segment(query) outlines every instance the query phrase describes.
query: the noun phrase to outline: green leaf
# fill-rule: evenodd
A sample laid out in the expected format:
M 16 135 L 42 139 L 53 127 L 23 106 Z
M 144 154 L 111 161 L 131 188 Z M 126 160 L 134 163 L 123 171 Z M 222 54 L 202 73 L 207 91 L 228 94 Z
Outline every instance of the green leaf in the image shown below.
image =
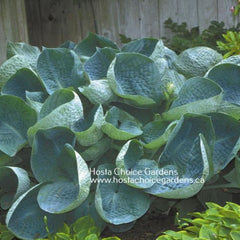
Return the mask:
M 51 94 L 55 92 L 56 90 L 69 87 L 73 87 L 76 88 L 82 85 L 85 85 L 88 81 L 83 70 L 83 66 L 77 55 L 71 50 L 62 48 L 56 48 L 54 49 L 44 49 L 40 55 L 38 60 L 37 67 L 38 72 L 48 93 Z
M 160 88 L 161 84 L 160 77 L 161 77 L 157 66 L 154 61 L 147 57 L 143 55 L 136 53 L 120 53 L 116 55 L 116 59 L 111 65 L 108 72 L 108 79 L 110 83 L 111 87 L 115 94 L 123 98 L 131 101 L 134 105 L 141 106 L 147 106 L 152 105 L 156 103 L 160 103 L 163 97 L 160 93 Z
M 66 89 L 60 89 L 55 92 L 47 99 L 42 108 L 40 115 L 43 116 L 35 125 L 29 128 L 28 133 L 29 142 L 32 143 L 34 136 L 39 129 L 44 129 L 51 128 L 59 126 L 67 127 L 73 130 L 78 129 L 78 125 L 79 120 L 81 122 L 83 118 L 83 109 L 82 104 L 80 99 L 76 93 L 70 90 Z
M 99 239 L 96 234 L 91 234 L 88 236 L 83 240 L 98 240 Z
M 63 223 L 64 219 L 63 215 L 56 215 L 50 214 L 42 210 L 39 206 L 37 202 L 37 196 L 39 189 L 42 185 L 36 185 L 29 190 L 16 200 L 8 212 L 6 218 L 6 223 L 9 230 L 13 232 L 15 236 L 21 239 L 25 239 L 44 238 L 47 234 L 46 227 L 44 221 L 44 216 L 46 216 L 48 220 L 48 226 L 50 233 L 57 231 Z
M 97 47 L 102 48 L 107 47 L 115 49 L 118 49 L 117 45 L 108 39 L 104 37 L 97 34 L 91 33 L 89 33 L 87 37 L 77 44 L 74 50 L 78 55 L 80 58 L 83 57 L 90 57 L 96 52 L 97 48 Z
M 81 93 L 86 97 L 87 97 L 90 102 L 97 105 L 100 104 L 107 104 L 117 98 L 116 96 L 111 89 L 107 80 L 99 80 L 97 81 L 91 81 L 90 85 L 78 88 Z
M 4 195 L 0 197 L 1 208 L 6 210 L 7 209 L 8 209 L 17 198 L 24 193 L 30 188 L 30 180 L 26 171 L 25 170 L 18 167 L 10 167 L 6 166 L 4 167 L 0 167 L 0 189 L 4 191 Z
M 106 137 L 105 137 L 100 140 L 100 141 L 93 145 L 88 148 L 82 152 L 81 151 L 81 155 L 85 160 L 86 161 L 94 161 L 98 160 L 101 156 L 111 148 L 111 144 L 112 142 L 110 138 Z
M 204 226 L 201 226 L 199 234 L 200 239 L 201 238 L 205 238 L 210 240 L 214 240 L 218 239 L 216 229 L 212 228 L 213 227 L 202 225 Z
M 213 160 L 215 174 L 216 173 L 220 171 L 225 168 L 228 164 L 236 155 L 240 148 L 240 122 L 235 119 L 225 114 L 219 113 L 213 113 L 211 114 L 210 114 L 214 129 L 216 141 L 215 142 L 213 154 Z
M 162 116 L 165 121 L 170 121 L 180 119 L 182 115 L 186 113 L 190 113 L 203 114 L 217 111 L 222 101 L 222 93 L 223 91 L 219 85 L 210 80 L 205 78 L 195 77 L 187 80 L 181 89 L 176 100 L 173 102 L 171 107 L 169 111 L 163 113 Z
M 2 152 L 0 152 L 0 167 L 5 166 L 17 166 L 20 162 L 21 164 L 22 160 L 21 158 L 17 156 L 11 157 L 7 155 Z
M 25 68 L 23 68 L 19 70 L 12 76 L 10 78 L 3 87 L 2 90 L 2 95 L 13 95 L 21 98 L 26 101 L 26 91 L 31 92 L 45 92 L 44 88 L 40 80 L 36 74 L 36 73 L 31 70 L 32 69 Z
M 0 90 L 4 84 L 8 81 L 10 77 L 14 75 L 19 69 L 24 68 L 30 68 L 30 66 L 27 60 L 24 56 L 18 55 L 16 55 L 10 58 L 1 65 L 0 70 Z
M 150 56 L 153 52 L 157 43 L 158 43 L 158 40 L 153 38 L 144 38 L 136 40 L 135 40 L 128 43 L 123 46 L 121 50 L 123 52 L 133 52 L 142 54 L 148 57 L 150 57 Z
M 196 47 L 192 48 L 189 48 L 184 51 L 178 56 L 173 64 L 176 70 L 187 78 L 196 77 L 202 77 L 208 70 L 209 69 L 220 61 L 222 60 L 222 55 L 220 54 L 216 51 L 210 48 L 206 47 Z
M 21 148 L 26 145 L 27 141 L 27 131 L 30 126 L 34 125 L 37 120 L 37 115 L 35 111 L 25 104 L 23 100 L 17 97 L 13 96 L 0 96 L 0 140 L 1 138 L 0 145 L 0 150 L 10 156 L 14 156 Z
M 174 121 L 171 123 L 160 120 L 156 120 L 158 121 L 153 121 L 148 123 L 148 124 L 143 127 L 143 132 L 142 139 L 145 144 L 144 145 L 145 148 L 150 149 L 154 149 L 159 148 L 165 144 L 168 140 L 169 137 L 171 133 L 175 127 L 177 123 L 177 121 Z
M 118 176 L 124 180 L 126 184 L 133 187 L 142 189 L 151 187 L 155 182 L 153 181 L 157 179 L 156 174 L 151 174 L 157 172 L 158 168 L 157 164 L 154 160 L 144 159 L 140 159 L 143 155 L 143 148 L 141 144 L 136 140 L 131 140 L 133 141 L 129 141 L 123 146 L 116 159 L 116 164 L 118 172 Z
M 124 111 L 123 111 L 116 107 L 112 107 L 106 114 L 105 117 L 105 121 L 102 127 L 102 131 L 107 134 L 110 138 L 117 140 L 127 140 L 133 138 L 142 134 L 142 131 L 140 127 L 141 126 L 134 117 Z
M 30 65 L 32 69 L 36 70 L 37 60 L 40 54 L 40 51 L 38 47 L 32 46 L 28 44 L 19 42 L 8 42 L 7 47 L 7 57 L 8 59 L 16 55 L 19 55 L 25 57 Z
M 240 105 L 240 83 L 238 79 L 240 72 L 240 66 L 234 65 L 236 64 L 229 64 L 225 64 L 217 65 L 208 73 L 207 77 L 214 81 L 221 86 L 224 91 L 223 94 L 223 100 L 224 100 L 230 103 Z
M 72 210 L 80 205 L 87 197 L 89 193 L 91 183 L 90 180 L 90 173 L 87 165 L 80 155 L 68 144 L 65 144 L 65 146 L 62 150 L 55 163 L 58 167 L 57 172 L 52 172 L 50 176 L 44 180 L 46 182 L 50 179 L 55 181 L 51 183 L 47 183 L 40 188 L 37 199 L 40 207 L 44 210 L 51 213 L 63 213 Z M 39 171 L 43 171 L 40 168 Z
M 232 240 L 236 240 L 240 239 L 240 232 L 238 231 L 232 231 L 231 230 L 230 235 L 232 239 Z
M 88 229 L 95 226 L 94 220 L 89 216 L 86 216 L 79 218 L 72 226 L 74 232 L 77 233 L 83 230 Z
M 101 105 L 99 106 L 95 106 L 88 115 L 85 119 L 84 123 L 85 126 L 82 131 L 78 132 L 76 132 L 76 137 L 78 142 L 83 146 L 89 146 L 95 144 L 102 138 L 103 134 L 101 130 L 104 120 L 104 114 L 102 106 Z
M 209 147 L 213 147 L 214 133 L 210 118 L 202 115 L 186 114 L 181 119 L 171 134 L 167 143 L 159 159 L 159 164 L 158 181 L 150 188 L 145 190 L 146 192 L 160 197 L 177 199 L 180 198 L 189 198 L 199 192 L 208 176 L 211 172 L 212 165 L 210 155 Z
M 53 174 L 59 174 L 59 167 L 57 163 L 57 160 L 60 154 L 62 149 L 65 145 L 67 143 L 73 146 L 75 145 L 75 138 L 74 134 L 70 129 L 62 127 L 54 127 L 56 128 L 44 129 L 40 129 L 36 134 L 33 143 L 32 147 L 31 160 L 31 166 L 33 173 L 35 177 L 39 182 L 52 181 L 57 177 Z
M 56 233 L 56 236 L 58 240 L 72 240 L 72 239 L 68 234 L 62 233 Z
M 97 210 L 100 215 L 106 222 L 111 223 L 117 225 L 131 222 L 139 218 L 145 214 L 148 209 L 150 205 L 150 199 L 148 195 L 138 189 L 132 188 L 122 183 L 119 183 L 117 176 L 112 175 L 99 175 L 99 180 L 103 181 L 98 183 L 95 198 L 95 205 Z M 114 165 L 107 164 L 99 166 L 99 170 L 110 170 L 113 174 L 114 170 Z M 110 183 L 104 181 L 104 179 L 110 181 Z
M 84 65 L 84 69 L 88 74 L 91 80 L 98 80 L 107 77 L 107 72 L 109 67 L 111 63 L 115 57 L 115 55 L 118 51 L 115 49 L 104 47 L 106 48 L 97 48 L 97 49 L 93 56 L 92 56 L 86 61 Z

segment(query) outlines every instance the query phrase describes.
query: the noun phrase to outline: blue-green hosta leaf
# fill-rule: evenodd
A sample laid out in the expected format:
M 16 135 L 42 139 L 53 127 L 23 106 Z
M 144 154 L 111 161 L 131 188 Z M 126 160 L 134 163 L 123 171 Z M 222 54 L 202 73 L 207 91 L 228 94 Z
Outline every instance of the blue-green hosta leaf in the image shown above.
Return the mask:
M 117 140 L 127 140 L 133 138 L 142 134 L 141 126 L 136 119 L 129 114 L 124 111 L 123 111 L 116 107 L 112 107 L 106 114 L 105 119 L 105 121 L 102 127 L 102 131 L 107 134 L 110 138 Z
M 71 224 L 80 218 L 84 216 L 90 216 L 94 221 L 96 226 L 100 228 L 100 230 L 102 230 L 106 227 L 106 223 L 103 220 L 99 215 L 96 210 L 95 205 L 94 203 L 95 199 L 94 193 L 90 193 L 88 197 L 80 206 L 76 208 L 72 211 L 68 213 L 67 214 L 67 221 Z
M 8 81 L 10 77 L 14 75 L 19 69 L 24 68 L 30 68 L 30 66 L 27 60 L 24 56 L 18 55 L 16 55 L 10 58 L 1 65 L 0 70 L 0 88 Z
M 54 181 L 46 184 L 40 188 L 37 199 L 40 207 L 44 210 L 51 213 L 62 213 L 70 211 L 79 206 L 87 197 L 89 193 L 91 183 L 90 180 L 91 179 L 87 164 L 77 152 L 73 149 L 71 145 L 65 143 L 65 146 L 62 150 L 55 163 L 58 167 L 57 172 L 52 172 L 48 178 L 54 179 Z M 40 168 L 39 171 L 43 171 Z M 47 178 L 45 181 L 47 182 Z
M 30 180 L 26 171 L 18 167 L 14 167 L 4 166 L 5 167 L 0 167 L 0 187 L 4 192 L 3 196 L 0 197 L 0 204 L 2 209 L 8 209 L 17 198 L 24 193 L 30 188 Z
M 35 108 L 35 110 L 38 114 L 39 115 L 44 102 L 45 102 L 46 98 L 47 100 L 48 94 L 45 92 L 30 92 L 26 91 L 25 93 L 26 97 L 26 101 L 30 107 L 31 106 L 34 110 Z
M 60 126 L 67 127 L 73 130 L 77 127 L 79 121 L 82 121 L 83 117 L 83 109 L 82 104 L 80 99 L 76 93 L 70 90 L 66 89 L 60 89 L 55 92 L 48 98 L 42 107 L 41 111 L 40 116 L 43 116 L 37 123 L 28 130 L 28 135 L 30 143 L 32 143 L 33 138 L 36 133 L 39 129 L 45 129 Z
M 132 222 L 144 215 L 148 209 L 150 205 L 150 200 L 149 195 L 143 192 L 138 189 L 132 188 L 128 186 L 123 183 L 118 183 L 118 177 L 114 175 L 99 175 L 99 180 L 103 181 L 98 183 L 96 192 L 95 197 L 95 205 L 97 210 L 99 214 L 106 222 L 117 225 Z M 110 164 L 105 164 L 100 166 L 99 165 L 99 170 L 105 170 L 106 169 L 113 173 L 114 171 L 114 166 Z
M 17 97 L 13 96 L 9 96 L 0 96 L 0 150 L 10 156 L 14 156 L 27 142 L 27 132 L 28 128 L 35 124 L 37 120 L 37 116 L 36 112 L 32 109 L 21 99 Z
M 150 188 L 144 191 L 160 197 L 177 199 L 178 198 L 189 198 L 199 192 L 208 176 L 212 174 L 212 165 L 210 157 L 211 155 L 210 150 L 213 146 L 214 140 L 214 132 L 210 117 L 198 115 L 189 114 L 183 116 L 172 133 L 164 150 L 159 159 L 159 164 L 158 181 Z M 197 178 L 198 182 L 194 182 Z
M 93 145 L 88 148 L 82 152 L 81 151 L 81 155 L 85 161 L 92 161 L 97 160 L 106 152 L 111 148 L 111 142 L 112 142 L 110 138 L 106 137 L 104 139 L 103 137 L 100 141 Z
M 97 47 L 102 48 L 107 47 L 115 49 L 118 49 L 117 45 L 108 39 L 104 37 L 97 34 L 91 33 L 89 33 L 87 37 L 77 44 L 74 50 L 78 55 L 80 58 L 87 59 L 93 55 L 96 52 L 97 48 Z
M 201 77 L 213 66 L 222 60 L 222 55 L 220 54 L 216 51 L 210 48 L 206 47 L 195 47 L 193 48 L 189 48 L 184 51 L 178 56 L 173 64 L 176 70 L 187 78 L 196 77 Z
M 9 230 L 13 232 L 18 238 L 22 239 L 31 240 L 37 238 L 43 238 L 47 236 L 46 225 L 45 227 L 44 219 L 45 215 L 47 218 L 48 226 L 50 233 L 57 231 L 63 223 L 65 217 L 54 214 L 50 214 L 42 210 L 39 206 L 37 200 L 37 195 L 41 185 L 36 185 L 18 198 L 14 203 L 8 212 L 6 218 L 6 224 Z
M 13 43 L 15 42 L 8 42 L 7 47 L 7 57 L 8 59 L 16 55 L 20 55 L 26 58 L 32 69 L 36 70 L 37 60 L 40 54 L 40 51 L 38 47 L 32 46 L 28 44 L 19 42 Z
M 198 77 L 187 80 L 181 89 L 176 100 L 174 100 L 171 107 L 169 111 L 162 114 L 164 120 L 169 121 L 173 120 L 180 119 L 183 114 L 188 113 L 192 113 L 203 114 L 217 111 L 222 101 L 222 97 L 223 91 L 221 87 L 217 84 L 211 80 L 204 78 Z
M 115 55 L 118 51 L 116 49 L 108 48 L 97 48 L 97 49 L 93 56 L 92 56 L 86 61 L 84 65 L 84 69 L 88 74 L 91 80 L 98 80 L 107 77 L 107 72 L 109 67 L 111 63 L 115 57 Z
M 32 69 L 25 68 L 23 68 L 19 70 L 12 76 L 10 78 L 3 87 L 2 90 L 2 95 L 12 95 L 17 96 L 23 99 L 24 100 L 26 100 L 26 91 L 31 92 L 45 92 L 44 88 L 40 80 L 36 74 L 36 73 L 31 70 Z
M 142 189 L 146 188 L 150 188 L 154 183 L 155 178 L 156 180 L 156 175 L 151 175 L 151 172 L 156 172 L 158 168 L 156 161 L 147 159 L 140 159 L 143 155 L 143 148 L 139 141 L 133 140 L 129 141 L 123 146 L 116 159 L 116 164 L 118 171 L 119 177 L 125 180 L 127 185 L 133 187 Z
M 161 102 L 163 96 L 161 96 L 160 87 L 161 83 L 160 79 L 161 77 L 157 66 L 154 61 L 147 57 L 143 55 L 136 53 L 119 53 L 109 68 L 108 75 L 108 79 L 110 83 L 111 87 L 115 94 L 123 98 L 131 101 L 135 105 L 140 106 L 144 106 L 153 105 Z
M 36 134 L 33 143 L 32 147 L 31 160 L 31 167 L 34 175 L 36 179 L 40 182 L 51 181 L 55 180 L 59 172 L 59 167 L 57 163 L 57 159 L 59 156 L 63 147 L 64 147 L 66 143 L 71 144 L 73 147 L 75 144 L 75 138 L 74 134 L 70 129 L 62 127 L 54 127 L 56 128 L 44 129 L 40 129 Z
M 240 105 L 240 66 L 238 66 L 234 64 L 223 64 L 215 66 L 210 72 L 209 72 L 207 77 L 209 78 L 221 86 L 224 91 L 223 96 L 223 100 L 224 100 L 230 103 Z
M 76 137 L 78 142 L 83 146 L 88 146 L 92 145 L 96 143 L 102 138 L 103 134 L 103 133 L 101 130 L 104 120 L 104 114 L 102 106 L 101 105 L 99 106 L 95 106 L 90 112 L 86 118 L 84 122 L 85 124 L 83 131 L 77 132 L 76 133 Z
M 154 50 L 156 45 L 158 42 L 158 40 L 153 38 L 144 38 L 142 39 L 134 40 L 124 45 L 121 50 L 123 52 L 133 52 L 142 54 L 148 57 L 150 57 Z
M 214 147 L 213 156 L 214 171 L 216 173 L 220 171 L 225 168 L 230 161 L 235 157 L 240 148 L 240 122 L 235 119 L 225 114 L 219 113 L 214 113 L 210 114 L 215 132 L 215 137 L 216 139 Z
M 74 42 L 70 41 L 67 41 L 65 42 L 58 47 L 63 48 L 65 48 L 73 50 L 76 45 Z
M 175 127 L 177 123 L 177 121 L 175 121 L 171 123 L 160 120 L 156 120 L 158 121 L 153 121 L 144 126 L 143 131 L 142 140 L 144 144 L 144 147 L 150 149 L 154 149 L 158 148 L 162 146 L 167 142 L 169 137 L 171 133 Z
M 81 93 L 92 103 L 96 105 L 101 104 L 108 104 L 108 103 L 117 99 L 116 95 L 115 95 L 111 89 L 107 80 L 103 79 L 104 80 L 93 81 L 87 86 L 85 86 L 78 88 Z
M 61 48 L 56 48 L 54 49 L 46 49 L 40 54 L 37 65 L 37 69 L 39 74 L 48 93 L 51 94 L 55 92 L 56 90 L 69 87 L 73 87 L 76 88 L 82 85 L 85 85 L 88 81 L 88 80 L 83 70 L 83 66 L 80 60 L 76 54 L 72 50 Z

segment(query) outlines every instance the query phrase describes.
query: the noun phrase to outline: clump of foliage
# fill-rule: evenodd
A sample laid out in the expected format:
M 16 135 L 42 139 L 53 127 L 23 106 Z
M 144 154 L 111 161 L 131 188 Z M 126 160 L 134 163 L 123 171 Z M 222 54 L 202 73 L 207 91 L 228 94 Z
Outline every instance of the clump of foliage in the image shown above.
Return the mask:
M 14 239 L 15 236 L 11 233 L 5 225 L 0 224 L 0 239 L 3 240 L 10 240 Z
M 113 237 L 101 238 L 100 236 L 101 232 L 99 228 L 96 226 L 94 221 L 91 217 L 87 216 L 86 216 L 79 218 L 79 219 L 69 226 L 68 225 L 64 223 L 64 224 L 56 233 L 52 234 L 49 231 L 47 222 L 47 218 L 45 218 L 46 230 L 48 233 L 48 237 L 43 239 L 38 239 L 41 240 L 121 240 L 117 237 Z
M 227 58 L 233 55 L 239 55 L 240 53 L 240 32 L 235 32 L 229 31 L 225 34 L 223 34 L 223 36 L 226 42 L 221 41 L 217 41 L 217 46 L 218 44 L 219 49 L 227 53 L 224 54 L 224 58 Z
M 117 231 L 127 230 L 148 211 L 152 201 L 157 198 L 173 202 L 198 196 L 200 203 L 204 202 L 202 191 L 210 191 L 215 196 L 222 187 L 239 189 L 239 161 L 232 162 L 240 148 L 240 85 L 239 81 L 240 67 L 235 59 L 228 59 L 228 63 L 222 61 L 222 55 L 209 47 L 199 47 L 187 49 L 178 56 L 175 52 L 164 46 L 162 40 L 147 38 L 131 41 L 120 49 L 116 44 L 101 36 L 92 33 L 79 43 L 68 42 L 57 48 L 46 48 L 42 50 L 24 43 L 9 43 L 7 51 L 8 60 L 0 67 L 0 86 L 1 90 L 0 103 L 0 207 L 7 212 L 5 220 L 8 229 L 20 239 L 44 238 L 49 234 L 57 232 L 64 223 L 69 224 L 83 216 L 90 215 L 102 231 L 106 225 Z M 43 220 L 46 215 L 48 223 L 48 231 Z M 166 208 L 160 200 L 159 207 Z
M 236 240 L 240 239 L 240 205 L 230 202 L 229 202 L 223 207 L 222 207 L 214 203 L 206 203 L 208 208 L 204 213 L 196 212 L 190 215 L 196 218 L 190 219 L 191 218 L 183 219 L 184 223 L 181 227 L 180 225 L 181 231 L 176 232 L 170 230 L 165 232 L 165 235 L 159 236 L 156 240 L 178 240 L 183 239 L 187 240 L 194 239 L 208 239 L 212 240 L 216 239 L 218 240 L 222 239 L 229 240 Z
M 199 46 L 206 46 L 219 51 L 218 47 L 217 49 L 216 41 L 220 41 L 224 40 L 223 36 L 221 35 L 226 34 L 228 30 L 231 31 L 239 31 L 240 29 L 240 24 L 238 24 L 236 28 L 234 27 L 227 30 L 224 26 L 224 22 L 211 21 L 211 23 L 209 27 L 200 33 L 199 27 L 194 27 L 189 30 L 186 22 L 179 24 L 178 24 L 174 22 L 169 17 L 169 19 L 165 21 L 165 28 L 169 29 L 174 35 L 169 39 L 165 38 L 165 43 L 169 48 L 173 50 L 177 53 L 181 53 L 183 51 L 188 48 Z

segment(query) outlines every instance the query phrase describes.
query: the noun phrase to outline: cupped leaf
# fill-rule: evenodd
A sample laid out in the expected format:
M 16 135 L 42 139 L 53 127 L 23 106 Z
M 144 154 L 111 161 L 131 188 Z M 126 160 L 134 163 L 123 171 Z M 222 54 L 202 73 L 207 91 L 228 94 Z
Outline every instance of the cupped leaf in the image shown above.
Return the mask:
M 102 48 L 107 47 L 115 49 L 118 49 L 117 45 L 108 39 L 104 37 L 97 34 L 91 33 L 89 33 L 87 37 L 77 44 L 74 50 L 78 55 L 81 58 L 86 58 L 90 57 L 96 52 L 97 48 L 97 47 Z
M 36 74 L 36 73 L 31 70 L 31 69 L 25 68 L 23 68 L 19 70 L 6 82 L 2 89 L 2 95 L 13 95 L 21 98 L 26 101 L 26 91 L 31 92 L 45 92 L 45 90 L 40 80 Z
M 112 142 L 110 138 L 106 137 L 105 137 L 100 140 L 100 141 L 93 145 L 88 148 L 82 152 L 81 151 L 81 155 L 85 160 L 86 161 L 97 161 L 103 154 L 109 150 L 111 146 L 111 142 Z
M 119 177 L 123 179 L 127 185 L 137 188 L 143 189 L 151 187 L 156 179 L 156 175 L 152 175 L 151 173 L 156 172 L 158 168 L 156 161 L 147 159 L 140 159 L 143 155 L 143 148 L 141 144 L 137 140 L 129 141 L 123 146 L 116 159 L 116 164 L 118 172 Z
M 109 67 L 111 63 L 115 57 L 115 55 L 118 51 L 116 49 L 108 48 L 97 48 L 97 49 L 93 56 L 92 56 L 86 61 L 84 65 L 84 69 L 88 74 L 91 80 L 98 80 L 107 77 L 107 72 Z
M 159 171 L 157 172 L 158 178 L 157 182 L 150 188 L 145 190 L 146 192 L 160 197 L 169 198 L 187 198 L 192 196 L 199 192 L 208 176 L 212 174 L 213 168 L 211 160 L 211 151 L 214 141 L 214 132 L 210 117 L 199 115 L 188 114 L 183 116 L 172 133 L 159 159 Z
M 38 58 L 37 69 L 39 74 L 48 93 L 51 94 L 55 92 L 56 90 L 69 87 L 73 87 L 76 88 L 82 85 L 85 85 L 88 81 L 88 80 L 83 70 L 83 66 L 80 60 L 76 54 L 72 50 L 61 48 L 49 49 L 45 48 Z
M 10 78 L 12 76 L 20 69 L 23 68 L 30 68 L 30 65 L 25 57 L 20 55 L 16 55 L 10 58 L 1 65 L 0 70 L 0 88 L 2 88 L 2 87 Z
M 32 46 L 28 44 L 20 42 L 8 42 L 7 47 L 7 57 L 8 59 L 12 57 L 12 56 L 19 55 L 23 56 L 26 58 L 32 69 L 36 70 L 37 60 L 40 54 L 40 51 L 38 47 Z
M 3 194 L 0 198 L 0 204 L 2 209 L 8 209 L 17 198 L 24 193 L 30 188 L 30 180 L 26 171 L 25 170 L 18 167 L 14 167 L 4 166 L 5 167 L 0 167 L 0 187 L 3 192 Z
M 157 66 L 154 61 L 147 57 L 143 55 L 136 53 L 120 53 L 116 55 L 116 59 L 109 68 L 108 75 L 108 79 L 115 94 L 123 98 L 131 101 L 135 105 L 146 106 L 155 104 L 160 103 L 163 97 L 160 92 L 160 87 L 161 83 L 160 79 L 161 77 Z
M 47 183 L 40 188 L 37 199 L 40 207 L 44 210 L 51 213 L 62 213 L 70 211 L 79 206 L 87 197 L 89 193 L 90 187 L 90 173 L 87 165 L 80 155 L 73 149 L 71 145 L 65 143 L 65 147 L 62 150 L 55 163 L 58 167 L 57 172 L 52 172 L 48 178 L 54 179 L 54 182 Z M 41 169 L 38 170 L 41 171 Z
M 0 96 L 0 150 L 10 156 L 14 156 L 27 142 L 27 132 L 28 128 L 35 124 L 37 120 L 37 116 L 36 112 L 32 109 L 21 99 L 17 97 L 13 96 Z
M 206 114 L 204 113 L 216 112 L 219 108 L 220 104 L 222 103 L 222 99 L 223 91 L 221 87 L 210 79 L 198 77 L 187 80 L 181 89 L 176 100 L 174 100 L 169 111 L 163 113 L 162 116 L 164 120 L 169 121 L 179 119 L 183 114 L 187 113 Z
M 85 119 L 84 121 L 84 125 L 85 125 L 82 131 L 78 132 L 76 132 L 76 137 L 78 142 L 83 146 L 88 146 L 92 145 L 96 143 L 102 138 L 103 134 L 103 133 L 101 130 L 104 120 L 104 114 L 102 106 L 100 105 L 101 106 L 96 106 L 93 108 Z
M 222 55 L 220 54 L 216 51 L 210 48 L 206 47 L 195 47 L 193 48 L 189 48 L 184 51 L 178 56 L 173 64 L 176 70 L 187 78 L 196 77 L 201 77 L 213 66 L 222 60 Z
M 71 144 L 73 147 L 75 144 L 75 136 L 73 132 L 69 129 L 64 127 L 54 127 L 56 128 L 44 129 L 40 129 L 35 135 L 32 147 L 31 160 L 31 167 L 34 175 L 36 179 L 40 182 L 50 181 L 54 181 L 57 177 L 59 173 L 59 167 L 57 163 L 58 158 L 61 153 L 62 148 L 64 147 L 66 143 Z
M 57 231 L 63 223 L 64 219 L 63 214 L 62 216 L 50 214 L 42 210 L 39 206 L 37 200 L 37 195 L 39 190 L 42 185 L 36 185 L 29 190 L 18 198 L 14 203 L 8 212 L 6 218 L 6 224 L 9 230 L 13 232 L 15 236 L 21 239 L 31 240 L 37 238 L 43 238 L 47 236 L 46 226 L 44 221 L 44 217 L 47 216 L 48 228 L 51 233 Z
M 61 48 L 74 49 L 74 47 L 77 45 L 73 42 L 71 41 L 67 41 L 65 42 L 59 46 Z
M 223 96 L 223 100 L 224 100 L 230 103 L 240 105 L 240 66 L 238 66 L 234 64 L 223 64 L 215 66 L 208 74 L 207 77 L 209 78 L 221 86 L 224 91 Z
M 116 107 L 112 107 L 106 114 L 105 119 L 105 121 L 102 127 L 102 131 L 107 134 L 110 138 L 117 140 L 127 140 L 140 135 L 142 134 L 141 126 L 136 119 L 129 114 L 124 111 L 123 111 Z
M 69 222 L 71 224 L 80 218 L 84 216 L 90 216 L 94 221 L 96 226 L 100 228 L 100 230 L 102 230 L 106 227 L 106 223 L 104 221 L 99 215 L 96 210 L 94 202 L 95 201 L 95 197 L 93 192 L 91 193 L 90 193 L 88 197 L 80 206 L 76 208 L 72 211 L 68 213 L 67 214 L 67 222 Z
M 44 129 L 51 128 L 59 126 L 67 127 L 73 130 L 77 127 L 79 121 L 81 122 L 83 118 L 83 109 L 82 104 L 80 99 L 76 93 L 70 90 L 66 89 L 60 89 L 55 92 L 48 98 L 42 107 L 40 114 L 40 116 L 43 116 L 37 123 L 28 130 L 28 137 L 31 144 L 34 136 L 39 129 Z
M 123 52 L 133 52 L 142 54 L 148 57 L 151 56 L 151 55 L 153 52 L 157 43 L 158 43 L 158 40 L 153 38 L 144 38 L 136 40 L 135 40 L 128 43 L 123 46 L 121 50 Z
M 95 205 L 97 210 L 99 214 L 106 222 L 117 225 L 132 222 L 144 215 L 148 209 L 150 205 L 150 200 L 149 195 L 143 192 L 138 189 L 132 188 L 118 181 L 119 179 L 113 174 L 114 170 L 114 166 L 110 164 L 107 164 L 99 166 L 99 170 L 105 171 L 105 169 L 113 173 L 110 175 L 106 175 L 102 174 L 98 176 L 100 181 L 97 186 L 95 197 Z
M 79 90 L 91 103 L 96 105 L 101 104 L 107 104 L 117 98 L 114 94 L 109 85 L 108 81 L 103 79 L 104 80 L 93 81 L 87 86 L 85 86 L 78 88 Z
M 173 121 L 173 122 L 169 124 L 170 123 L 165 121 L 159 120 L 155 121 L 153 121 L 149 123 L 143 127 L 143 131 L 142 140 L 144 144 L 144 147 L 148 149 L 154 149 L 158 148 L 162 146 L 167 142 L 169 137 L 171 133 L 175 127 L 177 123 L 177 121 Z
M 45 92 L 30 92 L 26 91 L 25 96 L 26 94 L 26 101 L 30 107 L 32 107 L 38 114 L 39 115 L 44 102 L 45 102 L 47 98 L 49 95 Z
M 214 169 L 215 173 L 216 173 L 220 171 L 225 168 L 230 161 L 235 157 L 240 148 L 240 122 L 235 119 L 225 114 L 219 113 L 212 113 L 210 114 L 214 129 L 215 132 L 215 136 L 216 140 L 214 145 L 213 158 Z

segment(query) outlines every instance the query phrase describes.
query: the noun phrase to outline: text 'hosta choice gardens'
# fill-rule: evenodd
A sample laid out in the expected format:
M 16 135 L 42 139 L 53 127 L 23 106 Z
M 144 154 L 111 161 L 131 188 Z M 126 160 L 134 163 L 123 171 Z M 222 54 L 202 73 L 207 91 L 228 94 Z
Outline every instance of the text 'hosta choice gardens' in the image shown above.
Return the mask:
M 220 54 L 206 46 L 187 49 L 178 56 L 164 45 L 161 40 L 149 38 L 132 41 L 121 48 L 106 38 L 90 33 L 89 36 L 79 43 L 67 42 L 57 48 L 45 48 L 41 49 L 22 43 L 9 43 L 7 50 L 8 59 L 0 68 L 0 200 L 1 208 L 6 210 L 5 222 L 9 230 L 21 239 L 44 238 L 47 234 L 44 217 L 47 217 L 49 232 L 56 232 L 64 222 L 71 223 L 82 216 L 91 215 L 102 230 L 107 224 L 113 228 L 122 227 L 129 228 L 135 221 L 146 213 L 154 198 L 171 199 L 185 199 L 199 194 L 202 190 L 210 187 L 214 189 L 222 185 L 231 188 L 240 188 L 240 164 L 237 157 L 230 171 L 225 175 L 220 174 L 236 156 L 240 148 L 240 56 L 233 57 L 223 60 Z

